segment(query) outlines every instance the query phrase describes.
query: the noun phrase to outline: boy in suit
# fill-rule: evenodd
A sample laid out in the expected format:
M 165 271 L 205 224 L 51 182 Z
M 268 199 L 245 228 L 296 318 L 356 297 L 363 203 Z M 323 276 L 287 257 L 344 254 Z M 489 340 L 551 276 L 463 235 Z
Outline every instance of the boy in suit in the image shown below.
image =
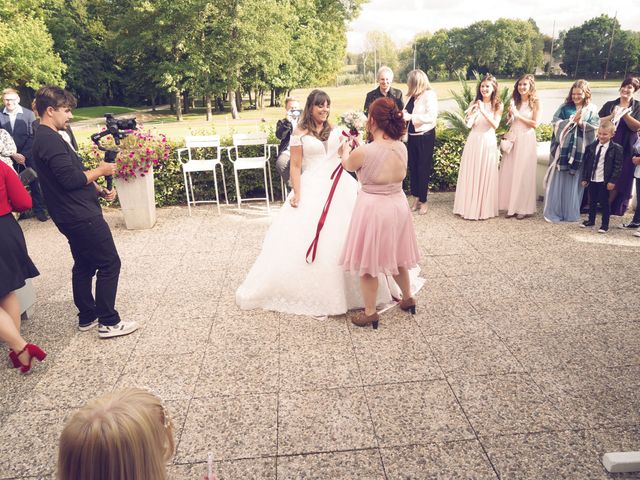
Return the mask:
M 286 186 L 289 186 L 290 174 L 290 156 L 289 145 L 291 134 L 295 129 L 301 114 L 300 105 L 298 101 L 292 97 L 286 97 L 285 104 L 286 115 L 284 119 L 278 120 L 275 135 L 280 140 L 279 149 L 279 154 L 274 166 L 281 176 Z
M 615 189 L 615 185 L 621 172 L 623 159 L 623 150 L 622 146 L 610 140 L 615 135 L 615 125 L 609 121 L 605 121 L 600 124 L 597 134 L 598 140 L 589 145 L 585 152 L 582 186 L 589 188 L 589 215 L 587 220 L 582 223 L 581 228 L 595 226 L 596 209 L 599 201 L 602 211 L 602 222 L 598 233 L 606 233 L 609 228 L 610 209 L 609 200 L 609 192 Z

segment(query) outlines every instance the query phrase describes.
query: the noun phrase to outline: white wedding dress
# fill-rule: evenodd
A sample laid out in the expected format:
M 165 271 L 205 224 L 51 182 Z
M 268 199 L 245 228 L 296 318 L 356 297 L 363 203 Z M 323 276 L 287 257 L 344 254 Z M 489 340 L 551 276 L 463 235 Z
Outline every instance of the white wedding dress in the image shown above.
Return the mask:
M 260 254 L 243 282 L 236 292 L 236 302 L 241 309 L 264 309 L 294 314 L 318 316 L 343 314 L 349 310 L 365 306 L 360 292 L 359 278 L 344 271 L 338 263 L 345 241 L 359 186 L 357 181 L 344 171 L 337 186 L 319 239 L 316 260 L 312 263 L 306 263 L 306 252 L 315 236 L 317 225 L 332 185 L 331 174 L 340 163 L 337 151 L 340 143 L 341 129 L 334 129 L 325 143 L 309 134 L 301 138 L 303 151 L 302 172 L 300 183 L 300 200 L 298 208 L 292 208 L 287 200 L 282 207 L 266 234 Z M 390 284 L 396 296 L 398 288 L 392 278 L 380 276 L 377 301 L 378 305 L 391 303 Z

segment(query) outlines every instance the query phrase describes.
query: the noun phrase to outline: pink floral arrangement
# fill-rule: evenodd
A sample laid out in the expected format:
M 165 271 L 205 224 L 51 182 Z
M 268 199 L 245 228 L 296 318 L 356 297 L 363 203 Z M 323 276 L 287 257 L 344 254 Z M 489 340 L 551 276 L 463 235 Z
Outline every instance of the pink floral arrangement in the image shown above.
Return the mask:
M 171 147 L 165 135 L 161 134 L 154 134 L 149 131 L 140 130 L 130 131 L 127 137 L 120 141 L 120 145 L 116 146 L 111 136 L 106 136 L 102 143 L 105 148 L 119 150 L 119 154 L 116 160 L 116 170 L 115 177 L 126 180 L 145 176 L 151 168 L 165 162 L 169 159 Z M 95 159 L 99 161 L 103 159 L 104 154 L 94 145 L 92 149 L 92 153 Z

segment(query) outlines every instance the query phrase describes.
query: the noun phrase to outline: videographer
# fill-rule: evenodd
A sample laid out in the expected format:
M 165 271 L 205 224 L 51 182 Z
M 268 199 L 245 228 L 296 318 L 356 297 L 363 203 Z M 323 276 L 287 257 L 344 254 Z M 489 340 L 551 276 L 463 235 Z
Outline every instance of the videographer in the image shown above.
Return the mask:
M 62 234 L 68 239 L 74 262 L 72 273 L 73 299 L 79 311 L 79 331 L 86 331 L 99 324 L 98 337 L 107 338 L 129 334 L 138 329 L 137 322 L 123 322 L 114 308 L 121 263 L 108 225 L 103 218 L 98 195 L 110 202 L 116 198 L 116 191 L 104 189 L 95 183 L 99 177 L 113 175 L 115 171 L 115 163 L 100 162 L 96 169 L 85 170 L 81 159 L 71 145 L 58 134 L 68 127 L 76 101 L 72 94 L 59 87 L 49 86 L 40 89 L 36 94 L 35 103 L 40 119 L 40 126 L 36 132 L 33 147 L 33 157 L 51 217 Z M 97 271 L 95 300 L 92 291 L 92 280 Z
M 276 169 L 282 178 L 285 184 L 289 185 L 290 171 L 290 156 L 289 145 L 290 137 L 296 126 L 301 114 L 300 105 L 298 101 L 292 97 L 287 97 L 285 103 L 286 117 L 277 121 L 275 136 L 280 140 L 279 149 L 279 154 L 275 164 Z

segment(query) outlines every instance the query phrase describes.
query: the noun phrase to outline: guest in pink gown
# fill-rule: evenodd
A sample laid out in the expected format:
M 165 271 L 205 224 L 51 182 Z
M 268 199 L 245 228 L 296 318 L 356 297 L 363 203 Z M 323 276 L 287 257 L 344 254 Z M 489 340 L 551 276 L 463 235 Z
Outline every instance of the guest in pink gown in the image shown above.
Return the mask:
M 528 73 L 519 78 L 514 86 L 509 112 L 511 126 L 509 132 L 513 139 L 513 147 L 510 152 L 504 155 L 501 162 L 499 176 L 499 210 L 507 212 L 507 217 L 515 215 L 518 220 L 536 213 L 536 186 L 537 146 L 535 129 L 537 126 L 540 113 L 540 105 L 536 93 L 534 76 Z
M 499 125 L 503 109 L 498 93 L 498 87 L 497 80 L 491 75 L 487 75 L 478 85 L 475 99 L 469 106 L 467 110 L 467 120 L 472 126 L 462 154 L 456 189 L 453 212 L 463 218 L 471 220 L 485 219 L 498 216 L 498 171 L 499 155 L 495 131 Z
M 378 326 L 379 316 L 376 310 L 376 301 L 379 274 L 391 275 L 402 291 L 403 298 L 399 305 L 401 309 L 415 313 L 416 303 L 411 294 L 408 269 L 416 267 L 420 259 L 415 231 L 407 199 L 402 189 L 402 183 L 407 171 L 407 149 L 400 140 L 405 132 L 403 117 L 393 101 L 387 98 L 379 98 L 370 105 L 367 127 L 370 143 L 359 147 L 352 151 L 348 140 L 341 147 L 342 166 L 349 171 L 356 171 L 362 187 L 358 194 L 340 263 L 344 269 L 360 276 L 360 284 L 366 310 L 351 322 L 358 326 Z

